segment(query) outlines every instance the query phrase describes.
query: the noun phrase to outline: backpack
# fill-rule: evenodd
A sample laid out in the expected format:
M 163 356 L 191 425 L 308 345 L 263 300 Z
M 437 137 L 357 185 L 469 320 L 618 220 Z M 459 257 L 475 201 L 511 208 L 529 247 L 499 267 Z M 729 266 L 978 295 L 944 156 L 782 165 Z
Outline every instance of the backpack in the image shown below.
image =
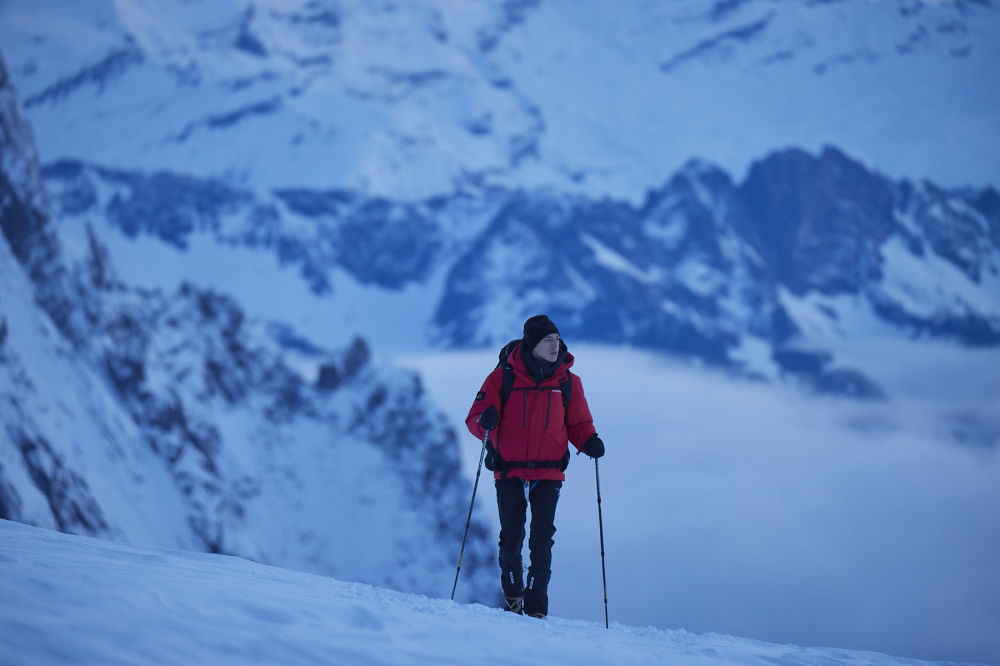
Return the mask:
M 489 471 L 501 471 L 501 478 L 506 478 L 507 474 L 512 467 L 544 468 L 554 467 L 564 471 L 568 465 L 570 457 L 569 450 L 559 461 L 504 461 L 491 444 L 486 447 L 487 451 L 485 461 L 485 465 Z M 508 356 L 515 346 L 521 343 L 520 338 L 510 341 L 499 350 L 497 367 L 503 368 L 500 395 L 500 411 L 501 419 L 505 404 L 513 389 L 515 375 L 513 367 L 508 360 Z M 572 389 L 572 374 L 567 370 L 567 378 L 559 384 L 564 410 L 568 410 Z

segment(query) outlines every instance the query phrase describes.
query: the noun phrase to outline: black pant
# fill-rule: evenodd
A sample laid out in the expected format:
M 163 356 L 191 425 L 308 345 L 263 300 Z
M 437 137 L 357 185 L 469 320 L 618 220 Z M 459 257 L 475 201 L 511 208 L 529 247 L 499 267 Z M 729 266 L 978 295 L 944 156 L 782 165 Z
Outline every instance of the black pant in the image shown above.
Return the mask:
M 555 531 L 554 518 L 562 481 L 544 480 L 528 482 L 528 500 L 525 499 L 525 480 L 513 477 L 495 481 L 500 522 L 499 551 L 499 560 L 504 591 L 507 596 L 521 596 L 524 588 L 521 554 L 525 532 L 526 509 L 529 501 L 531 508 L 531 516 L 529 541 L 530 565 L 528 572 L 529 586 L 540 594 L 545 596 L 551 572 L 551 550 Z

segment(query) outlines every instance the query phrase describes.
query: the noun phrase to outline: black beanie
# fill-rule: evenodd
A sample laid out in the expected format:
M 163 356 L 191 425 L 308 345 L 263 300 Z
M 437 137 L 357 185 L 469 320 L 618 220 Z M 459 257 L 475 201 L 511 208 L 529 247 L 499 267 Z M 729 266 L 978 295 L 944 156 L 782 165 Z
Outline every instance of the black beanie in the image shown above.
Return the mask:
M 542 339 L 551 334 L 558 334 L 559 332 L 556 326 L 545 314 L 533 316 L 524 323 L 522 343 L 526 352 L 530 354 Z

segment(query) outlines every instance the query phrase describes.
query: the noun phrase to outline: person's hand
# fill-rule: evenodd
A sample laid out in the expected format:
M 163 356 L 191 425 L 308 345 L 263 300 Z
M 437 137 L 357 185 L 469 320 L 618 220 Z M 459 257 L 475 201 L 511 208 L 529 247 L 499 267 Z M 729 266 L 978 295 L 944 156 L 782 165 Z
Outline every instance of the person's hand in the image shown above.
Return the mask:
M 479 425 L 485 430 L 488 431 L 492 430 L 497 426 L 499 415 L 495 406 L 489 405 L 481 414 L 478 420 Z
M 595 459 L 602 457 L 605 452 L 605 447 L 603 441 L 595 434 L 585 443 L 582 449 L 583 453 Z

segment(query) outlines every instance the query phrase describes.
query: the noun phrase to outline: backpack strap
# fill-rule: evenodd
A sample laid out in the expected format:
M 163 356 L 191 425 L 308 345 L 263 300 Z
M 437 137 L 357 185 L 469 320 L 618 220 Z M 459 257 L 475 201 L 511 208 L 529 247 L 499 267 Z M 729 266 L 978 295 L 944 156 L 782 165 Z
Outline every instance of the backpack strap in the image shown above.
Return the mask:
M 522 342 L 518 338 L 509 342 L 500 349 L 499 356 L 498 367 L 502 367 L 503 369 L 500 393 L 500 412 L 502 413 L 504 406 L 512 391 L 515 378 L 514 374 L 514 370 L 508 359 L 510 353 L 516 345 Z
M 505 459 L 501 459 L 505 472 L 512 468 L 534 469 L 553 468 L 562 468 L 563 460 L 540 460 L 518 461 L 509 461 Z
M 566 372 L 566 379 L 559 384 L 560 389 L 564 406 L 564 412 L 568 412 L 568 408 L 572 392 L 572 374 L 568 369 Z
M 507 478 L 511 470 L 515 468 L 520 469 L 558 469 L 565 472 L 570 460 L 570 454 L 568 449 L 560 460 L 552 460 L 508 461 L 502 458 L 491 445 L 489 448 L 490 452 L 490 463 L 487 468 L 492 471 L 499 471 L 501 480 Z
M 500 412 L 502 413 L 506 402 L 512 391 L 515 378 L 515 374 L 513 368 L 509 363 L 504 363 L 503 368 L 500 392 Z

